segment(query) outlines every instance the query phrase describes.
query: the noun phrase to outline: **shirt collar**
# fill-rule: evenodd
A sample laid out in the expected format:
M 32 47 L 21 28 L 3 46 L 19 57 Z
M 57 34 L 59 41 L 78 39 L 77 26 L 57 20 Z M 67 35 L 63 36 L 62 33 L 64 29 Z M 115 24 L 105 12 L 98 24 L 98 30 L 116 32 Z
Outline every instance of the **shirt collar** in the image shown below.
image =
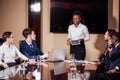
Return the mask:
M 81 23 L 79 23 L 77 27 L 75 27 L 75 24 L 74 27 L 77 28 L 80 27 Z
M 26 41 L 26 43 L 29 45 L 33 43 L 31 43 Z
M 115 48 L 120 44 L 120 43 L 119 43 L 115 45 Z
M 7 47 L 5 48 L 9 48 L 13 45 L 9 44 L 11 45 L 9 46 L 4 43 L 3 42 L 3 46 Z

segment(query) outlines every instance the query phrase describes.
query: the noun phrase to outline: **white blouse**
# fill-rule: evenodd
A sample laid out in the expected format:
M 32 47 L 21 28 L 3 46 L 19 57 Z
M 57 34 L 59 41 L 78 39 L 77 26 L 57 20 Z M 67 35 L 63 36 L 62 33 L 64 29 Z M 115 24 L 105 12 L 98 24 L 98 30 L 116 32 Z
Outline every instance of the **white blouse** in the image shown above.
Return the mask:
M 90 38 L 88 30 L 86 26 L 80 23 L 76 28 L 74 24 L 73 24 L 69 26 L 68 31 L 68 38 L 72 39 L 70 40 L 75 40 L 84 39 L 84 41 L 88 41 Z
M 16 47 L 16 46 L 12 44 L 9 46 L 4 43 L 0 46 L 0 64 L 2 64 L 2 60 L 4 60 L 4 63 L 8 63 L 15 62 L 15 56 L 17 55 L 24 60 L 28 60 L 28 58 L 21 53 Z

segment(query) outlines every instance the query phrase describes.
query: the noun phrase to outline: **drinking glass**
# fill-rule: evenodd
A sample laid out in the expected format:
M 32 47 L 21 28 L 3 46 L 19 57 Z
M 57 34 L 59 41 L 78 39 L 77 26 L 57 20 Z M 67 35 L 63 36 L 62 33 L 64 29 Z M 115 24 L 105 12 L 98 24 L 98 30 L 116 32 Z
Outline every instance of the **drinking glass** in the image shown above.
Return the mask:
M 71 64 L 75 64 L 75 54 L 72 53 L 71 56 Z
M 24 76 L 25 74 L 25 69 L 26 71 L 25 65 L 26 65 L 25 61 L 21 64 L 21 68 L 20 72 L 21 76 Z
M 37 71 L 39 72 L 40 71 L 41 59 L 39 54 L 37 57 Z

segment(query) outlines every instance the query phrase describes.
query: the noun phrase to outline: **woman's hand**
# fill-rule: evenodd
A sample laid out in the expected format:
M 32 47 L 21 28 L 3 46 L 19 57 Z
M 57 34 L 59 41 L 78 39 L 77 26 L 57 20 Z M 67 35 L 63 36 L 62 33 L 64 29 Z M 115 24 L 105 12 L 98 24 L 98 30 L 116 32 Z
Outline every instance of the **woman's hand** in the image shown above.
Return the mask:
M 10 67 L 5 63 L 2 63 L 2 64 L 5 69 Z
M 70 45 L 71 40 L 68 38 L 67 41 L 67 45 Z
M 84 42 L 84 39 L 79 39 L 79 41 L 78 39 L 79 43 Z

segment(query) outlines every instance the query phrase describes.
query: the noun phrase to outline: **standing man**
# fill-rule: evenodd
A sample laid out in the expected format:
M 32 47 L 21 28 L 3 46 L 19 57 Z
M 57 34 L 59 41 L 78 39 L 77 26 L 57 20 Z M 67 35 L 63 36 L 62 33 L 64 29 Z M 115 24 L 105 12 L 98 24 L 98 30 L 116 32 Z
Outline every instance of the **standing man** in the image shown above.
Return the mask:
M 81 20 L 82 17 L 79 11 L 76 11 L 74 12 L 72 18 L 73 16 L 73 24 L 69 26 L 68 30 L 68 34 L 67 45 L 69 45 L 70 44 L 70 54 L 74 54 L 75 55 L 75 59 L 80 60 L 84 60 L 86 55 L 86 51 L 84 42 L 88 41 L 90 38 L 88 30 L 86 26 L 81 23 L 82 18 Z M 73 45 L 71 43 L 75 41 L 79 43 L 75 45 Z
M 41 58 L 43 58 L 47 57 L 47 54 L 44 54 L 38 47 L 35 41 L 36 40 L 36 36 L 34 31 L 32 29 L 28 28 L 27 28 L 25 29 L 24 29 L 22 33 L 25 38 L 25 41 L 21 42 L 20 47 L 20 51 L 27 57 L 31 59 L 36 59 L 37 60 L 38 56 L 39 54 Z

